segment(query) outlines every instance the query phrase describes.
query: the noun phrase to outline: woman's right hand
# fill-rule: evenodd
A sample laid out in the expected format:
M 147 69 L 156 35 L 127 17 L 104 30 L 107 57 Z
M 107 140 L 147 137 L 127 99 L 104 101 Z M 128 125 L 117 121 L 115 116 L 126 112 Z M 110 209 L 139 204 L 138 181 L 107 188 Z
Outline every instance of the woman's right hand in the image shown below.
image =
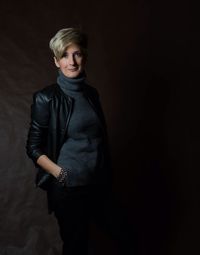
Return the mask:
M 50 174 L 54 176 L 57 179 L 59 176 L 61 172 L 61 170 L 62 168 L 55 163 L 45 155 L 41 155 L 37 160 L 37 164 Z

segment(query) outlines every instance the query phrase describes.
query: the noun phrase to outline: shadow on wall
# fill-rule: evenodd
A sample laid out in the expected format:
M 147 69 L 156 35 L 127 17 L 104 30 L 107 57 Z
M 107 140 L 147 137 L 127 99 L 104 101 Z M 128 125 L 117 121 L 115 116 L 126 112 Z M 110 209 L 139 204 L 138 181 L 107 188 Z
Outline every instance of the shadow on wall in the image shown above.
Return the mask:
M 166 74 L 162 75 L 151 73 L 144 71 L 136 74 L 124 84 L 128 84 L 126 88 L 123 87 L 123 101 L 120 107 L 123 106 L 119 115 L 121 121 L 118 127 L 119 137 L 123 137 L 115 141 L 113 153 L 114 168 L 116 172 L 114 188 L 117 194 L 118 199 L 112 199 L 113 204 L 109 204 L 108 209 L 116 238 L 119 242 L 120 246 L 121 254 L 133 254 L 145 255 L 149 254 L 160 255 L 169 254 L 174 236 L 175 228 L 175 223 L 177 219 L 176 190 L 176 180 L 172 180 L 171 176 L 174 169 L 171 165 L 170 155 L 168 155 L 167 140 L 168 131 L 167 129 L 166 120 L 169 116 L 169 109 L 171 94 L 171 90 L 169 78 Z
M 167 131 L 166 120 L 168 113 L 168 109 L 170 102 L 171 91 L 170 84 L 167 75 L 151 74 L 149 76 L 144 101 L 143 115 L 142 115 L 140 123 L 138 126 L 138 145 L 139 151 L 137 154 L 138 173 L 136 178 L 137 182 L 137 187 L 138 223 L 139 243 L 142 253 L 140 254 L 169 254 L 169 251 L 172 239 L 172 233 L 176 216 L 176 207 L 175 209 L 176 196 L 171 177 L 171 171 L 173 170 L 169 163 L 170 159 L 168 154 L 167 141 L 168 129 Z

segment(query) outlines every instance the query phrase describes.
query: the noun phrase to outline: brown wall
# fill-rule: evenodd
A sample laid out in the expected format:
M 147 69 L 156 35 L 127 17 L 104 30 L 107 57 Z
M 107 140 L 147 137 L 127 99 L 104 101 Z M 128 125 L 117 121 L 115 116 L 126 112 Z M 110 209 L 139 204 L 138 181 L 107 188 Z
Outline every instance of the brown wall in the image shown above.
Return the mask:
M 198 241 L 200 208 L 199 203 L 199 107 L 198 67 L 199 45 L 198 23 L 196 19 L 196 7 L 182 1 L 124 1 L 118 4 L 107 1 L 63 1 L 58 2 L 54 1 L 33 1 L 24 3 L 8 0 L 0 7 L 0 128 L 0 177 L 0 254 L 53 254 L 53 249 L 58 252 L 60 248 L 57 225 L 53 216 L 47 216 L 45 192 L 34 188 L 35 169 L 25 153 L 25 144 L 29 121 L 31 97 L 34 91 L 54 82 L 57 74 L 48 47 L 48 41 L 58 29 L 69 26 L 81 26 L 89 35 L 89 58 L 87 66 L 87 72 L 90 82 L 99 90 L 108 125 L 114 169 L 114 182 L 113 191 L 117 199 L 118 210 L 113 212 L 113 224 L 122 240 L 122 232 L 116 224 L 119 218 L 125 232 L 129 233 L 125 241 L 120 242 L 129 249 L 128 241 L 137 243 L 140 255 L 153 254 L 198 254 L 199 248 Z M 121 213 L 126 215 L 126 221 L 121 217 Z M 137 236 L 131 235 L 136 230 Z

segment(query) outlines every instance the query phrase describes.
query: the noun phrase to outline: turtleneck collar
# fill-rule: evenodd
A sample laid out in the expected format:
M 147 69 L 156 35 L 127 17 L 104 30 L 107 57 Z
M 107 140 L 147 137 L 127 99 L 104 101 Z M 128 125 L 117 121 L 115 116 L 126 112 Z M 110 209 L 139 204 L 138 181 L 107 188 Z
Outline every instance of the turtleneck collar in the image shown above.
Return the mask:
M 69 91 L 83 91 L 85 84 L 86 75 L 85 72 L 81 73 L 77 78 L 72 78 L 66 77 L 59 69 L 59 74 L 57 78 L 57 82 L 59 86 L 60 86 L 63 91 L 67 93 Z

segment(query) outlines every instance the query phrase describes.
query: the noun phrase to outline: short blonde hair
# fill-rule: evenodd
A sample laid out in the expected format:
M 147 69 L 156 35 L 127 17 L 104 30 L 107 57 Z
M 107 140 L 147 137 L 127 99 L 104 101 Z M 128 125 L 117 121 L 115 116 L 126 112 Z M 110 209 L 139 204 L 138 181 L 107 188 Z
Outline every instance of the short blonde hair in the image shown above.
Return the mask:
M 78 45 L 80 48 L 82 52 L 82 54 L 86 56 L 87 54 L 87 50 L 88 40 L 87 35 L 83 33 L 80 29 L 76 28 L 64 28 L 60 30 L 50 39 L 49 46 L 50 48 L 57 60 L 61 59 L 67 48 L 67 47 L 73 43 Z

